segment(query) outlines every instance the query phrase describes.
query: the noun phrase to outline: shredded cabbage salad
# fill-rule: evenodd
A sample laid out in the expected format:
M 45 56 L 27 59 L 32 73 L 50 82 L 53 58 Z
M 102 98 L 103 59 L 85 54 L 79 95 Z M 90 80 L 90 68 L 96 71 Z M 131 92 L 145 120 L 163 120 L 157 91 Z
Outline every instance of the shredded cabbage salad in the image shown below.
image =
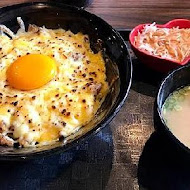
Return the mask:
M 137 33 L 139 34 L 135 37 L 135 43 L 136 47 L 152 55 L 172 60 L 177 62 L 181 62 L 186 58 L 190 56 L 190 28 L 185 29 L 179 29 L 178 27 L 170 28 L 158 28 L 155 23 L 149 25 L 145 25 L 142 31 Z

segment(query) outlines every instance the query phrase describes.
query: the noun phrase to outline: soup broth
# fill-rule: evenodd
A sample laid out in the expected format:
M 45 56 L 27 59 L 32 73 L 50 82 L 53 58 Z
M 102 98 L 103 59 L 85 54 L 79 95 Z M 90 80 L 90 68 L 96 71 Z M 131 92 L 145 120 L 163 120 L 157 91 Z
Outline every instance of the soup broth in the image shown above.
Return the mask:
M 186 87 L 180 89 L 173 92 L 166 100 L 162 108 L 162 115 L 164 119 L 166 124 L 172 133 L 184 144 L 189 147 L 190 147 L 190 86 L 186 86 Z

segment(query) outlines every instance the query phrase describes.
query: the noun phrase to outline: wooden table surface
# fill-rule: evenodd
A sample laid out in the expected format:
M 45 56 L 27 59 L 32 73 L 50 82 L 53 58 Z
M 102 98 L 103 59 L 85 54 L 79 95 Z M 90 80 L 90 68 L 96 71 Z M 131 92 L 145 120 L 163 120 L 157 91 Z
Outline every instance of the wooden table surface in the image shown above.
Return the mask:
M 119 113 L 107 128 L 103 130 L 91 140 L 85 143 L 74 151 L 54 156 L 52 158 L 40 159 L 29 163 L 29 162 L 19 165 L 12 163 L 12 166 L 8 163 L 0 163 L 0 170 L 3 171 L 0 175 L 0 189 L 25 189 L 29 190 L 38 189 L 53 190 L 57 189 L 72 190 L 144 190 L 144 187 L 155 190 L 177 190 L 190 189 L 189 173 L 190 168 L 180 166 L 181 170 L 187 170 L 188 176 L 181 175 L 177 178 L 169 178 L 172 174 L 179 173 L 175 166 L 178 164 L 172 159 L 176 157 L 176 151 L 169 152 L 170 148 L 167 147 L 167 143 L 163 143 L 163 138 L 152 134 L 154 130 L 153 117 L 153 107 L 160 79 L 153 84 L 153 80 L 157 76 L 145 68 L 138 68 L 139 63 L 138 60 L 133 60 L 134 65 L 133 82 L 127 101 Z M 175 18 L 183 18 L 190 19 L 190 0 L 95 0 L 87 9 L 87 10 L 99 16 L 105 20 L 115 28 L 120 29 L 130 29 L 141 23 L 150 23 L 155 21 L 161 24 Z M 32 2 L 29 0 L 0 0 L 0 6 L 4 6 L 24 2 Z M 162 155 L 166 156 L 173 155 L 165 160 Z M 180 188 L 184 184 L 189 187 L 189 188 Z M 178 162 L 183 163 L 183 161 Z
M 130 29 L 137 25 L 141 23 L 153 22 L 155 21 L 162 24 L 172 19 L 177 18 L 185 18 L 190 19 L 190 0 L 94 0 L 90 7 L 87 8 L 87 10 L 100 16 L 115 28 L 126 28 Z M 5 6 L 13 4 L 27 2 L 31 2 L 31 0 L 0 0 L 0 6 Z M 39 1 L 45 1 L 43 0 L 36 0 Z

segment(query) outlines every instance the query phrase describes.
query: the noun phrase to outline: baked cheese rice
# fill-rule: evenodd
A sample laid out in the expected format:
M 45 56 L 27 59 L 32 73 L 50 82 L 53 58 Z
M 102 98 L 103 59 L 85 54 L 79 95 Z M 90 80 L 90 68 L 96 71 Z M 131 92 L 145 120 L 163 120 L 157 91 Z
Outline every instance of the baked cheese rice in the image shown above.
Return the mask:
M 70 31 L 66 31 L 62 29 L 48 29 L 44 27 L 39 27 L 35 25 L 29 25 L 28 31 L 25 31 L 25 27 L 21 18 L 17 18 L 20 28 L 16 34 L 15 34 L 4 25 L 0 25 L 1 34 L 0 41 L 0 127 L 0 145 L 14 146 L 15 143 L 22 147 L 30 147 L 46 145 L 58 141 L 60 137 L 66 137 L 74 133 L 94 118 L 97 111 L 100 107 L 109 91 L 109 87 L 106 78 L 106 72 L 105 63 L 101 52 L 95 53 L 91 50 L 88 36 L 81 33 L 74 34 Z

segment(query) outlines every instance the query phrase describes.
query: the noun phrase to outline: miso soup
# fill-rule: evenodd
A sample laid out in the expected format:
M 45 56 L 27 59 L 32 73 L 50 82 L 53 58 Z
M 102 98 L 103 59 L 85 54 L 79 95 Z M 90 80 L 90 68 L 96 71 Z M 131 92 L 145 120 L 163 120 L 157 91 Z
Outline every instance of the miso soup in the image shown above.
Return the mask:
M 162 108 L 162 115 L 164 119 L 166 124 L 172 133 L 185 145 L 189 147 L 190 147 L 190 86 L 186 86 L 186 87 L 180 89 L 173 92 L 166 100 Z

